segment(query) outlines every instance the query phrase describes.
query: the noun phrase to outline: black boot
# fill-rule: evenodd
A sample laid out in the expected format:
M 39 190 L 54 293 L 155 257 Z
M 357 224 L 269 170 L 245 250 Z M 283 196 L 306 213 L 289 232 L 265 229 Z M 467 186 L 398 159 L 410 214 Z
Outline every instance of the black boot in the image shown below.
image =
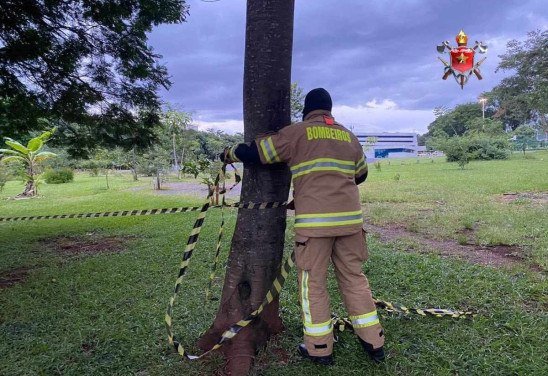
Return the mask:
M 360 338 L 358 337 L 359 340 L 362 346 L 371 359 L 376 363 L 380 363 L 384 361 L 385 359 L 385 355 L 384 350 L 382 346 L 380 348 L 374 349 L 372 345 L 366 342 Z
M 322 356 L 311 356 L 303 343 L 298 346 L 297 352 L 304 358 L 309 359 L 313 362 L 321 365 L 328 366 L 334 365 L 334 360 L 332 355 Z

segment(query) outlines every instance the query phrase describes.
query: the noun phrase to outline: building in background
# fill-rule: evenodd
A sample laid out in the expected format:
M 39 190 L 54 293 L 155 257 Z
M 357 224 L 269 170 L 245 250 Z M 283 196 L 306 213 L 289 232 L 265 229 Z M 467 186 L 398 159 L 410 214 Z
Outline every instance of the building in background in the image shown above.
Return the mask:
M 356 135 L 361 144 L 364 149 L 364 153 L 369 161 L 376 159 L 387 158 L 405 158 L 421 156 L 426 153 L 426 147 L 418 145 L 418 135 L 415 133 L 356 133 Z

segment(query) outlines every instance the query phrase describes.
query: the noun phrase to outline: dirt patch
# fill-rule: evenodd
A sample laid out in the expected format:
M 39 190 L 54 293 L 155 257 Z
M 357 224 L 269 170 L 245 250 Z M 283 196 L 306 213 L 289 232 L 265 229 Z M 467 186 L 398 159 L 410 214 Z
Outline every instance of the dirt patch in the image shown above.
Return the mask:
M 14 269 L 0 272 L 0 289 L 8 288 L 16 284 L 23 283 L 27 279 L 30 269 L 26 268 L 18 268 Z
M 258 356 L 255 359 L 254 365 L 254 369 L 257 374 L 262 374 L 262 371 L 266 369 L 273 364 L 280 366 L 284 366 L 290 363 L 292 356 L 282 347 L 277 338 L 273 338 L 268 344 L 266 351 L 260 352 Z
M 510 203 L 529 202 L 534 204 L 543 205 L 548 205 L 548 192 L 511 192 L 509 193 L 505 193 L 496 196 L 497 201 L 504 203 Z
M 88 255 L 107 253 L 116 253 L 124 251 L 127 247 L 129 242 L 136 237 L 130 236 L 113 236 L 101 237 L 94 234 L 86 234 L 85 236 L 73 237 L 58 237 L 46 240 L 46 246 L 56 252 L 65 256 Z
M 92 356 L 95 350 L 95 344 L 90 342 L 86 342 L 81 345 L 81 349 L 84 355 L 90 357 L 88 356 Z
M 450 239 L 437 239 L 429 238 L 415 232 L 410 231 L 401 225 L 392 224 L 380 226 L 368 223 L 364 225 L 368 232 L 378 235 L 382 242 L 390 242 L 399 239 L 409 239 L 419 244 L 424 248 L 425 252 L 436 252 L 445 257 L 457 257 L 472 263 L 497 267 L 524 264 L 523 250 L 518 246 L 510 245 L 502 245 L 486 246 L 471 244 L 458 244 L 457 241 Z M 530 268 L 536 271 L 542 271 L 539 265 L 530 265 Z

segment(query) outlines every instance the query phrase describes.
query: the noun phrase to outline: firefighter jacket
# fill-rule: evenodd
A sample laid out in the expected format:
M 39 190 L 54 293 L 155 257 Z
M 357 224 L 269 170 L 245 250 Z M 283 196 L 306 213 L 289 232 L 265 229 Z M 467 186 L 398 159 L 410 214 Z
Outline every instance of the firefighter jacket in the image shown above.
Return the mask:
M 317 110 L 309 113 L 302 122 L 290 125 L 273 134 L 257 138 L 256 142 L 261 162 L 265 164 L 285 162 L 290 168 L 294 190 L 295 214 L 295 230 L 298 235 L 312 237 L 346 236 L 361 231 L 363 220 L 358 187 L 355 183 L 367 175 L 367 166 L 362 148 L 356 136 L 343 126 L 336 122 L 329 111 Z

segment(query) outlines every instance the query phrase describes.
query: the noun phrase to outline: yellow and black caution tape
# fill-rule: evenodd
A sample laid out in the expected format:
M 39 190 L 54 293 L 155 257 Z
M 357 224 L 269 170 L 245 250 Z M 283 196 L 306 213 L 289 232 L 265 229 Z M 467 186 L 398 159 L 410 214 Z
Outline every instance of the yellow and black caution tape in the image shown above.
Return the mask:
M 180 290 L 183 277 L 185 274 L 197 242 L 203 224 L 206 216 L 207 211 L 209 208 L 209 196 L 207 200 L 203 205 L 199 214 L 195 222 L 186 246 L 179 269 L 179 271 L 172 296 L 169 301 L 165 317 L 166 329 L 167 329 L 169 342 L 182 356 L 186 355 L 184 350 L 177 340 L 175 339 L 172 328 L 172 320 L 174 303 Z
M 455 310 L 436 308 L 410 308 L 400 305 L 380 300 L 374 299 L 374 301 L 377 307 L 385 310 L 388 312 L 395 312 L 404 314 L 408 314 L 413 313 L 423 316 L 428 316 L 441 317 L 448 316 L 454 318 L 461 318 L 472 317 L 476 316 L 476 313 L 471 311 L 465 311 Z
M 54 219 L 93 218 L 115 217 L 144 216 L 166 214 L 174 214 L 179 213 L 192 212 L 201 210 L 202 206 L 196 206 L 192 207 L 179 207 L 169 208 L 147 209 L 126 210 L 106 212 L 67 214 L 46 215 L 11 217 L 0 217 L 0 222 L 11 222 Z M 212 208 L 219 208 L 223 206 L 232 208 L 245 209 L 265 209 L 281 207 L 286 205 L 286 202 L 276 202 L 256 203 L 250 202 L 244 203 L 236 202 L 238 203 L 209 206 Z
M 259 307 L 245 318 L 233 325 L 224 332 L 217 343 L 211 349 L 199 356 L 189 355 L 173 333 L 173 307 L 176 299 L 181 287 L 182 281 L 187 269 L 198 239 L 208 210 L 210 206 L 208 202 L 213 192 L 210 192 L 196 220 L 188 240 L 187 245 L 183 254 L 172 297 L 170 298 L 165 316 L 165 321 L 169 342 L 181 356 L 191 360 L 200 358 L 222 346 L 224 342 L 236 336 L 240 331 L 258 317 L 265 307 L 277 297 L 281 290 L 291 268 L 294 264 L 294 253 L 284 263 L 279 274 Z M 261 210 L 280 207 L 287 204 L 284 202 L 257 203 L 235 204 L 230 206 L 240 208 L 257 209 Z M 206 295 L 209 299 L 209 292 L 211 287 L 211 283 L 214 278 L 216 266 L 218 262 L 224 225 L 224 215 L 221 222 L 215 255 L 215 260 L 210 275 L 210 279 Z M 227 190 L 223 188 L 221 191 L 222 199 L 222 203 L 221 207 L 225 207 L 224 194 L 234 188 L 241 180 L 235 169 L 236 179 L 236 183 Z M 224 175 L 226 166 L 224 165 L 216 179 L 215 185 Z
M 195 222 L 192 230 L 188 239 L 186 247 L 183 253 L 181 264 L 180 264 L 178 276 L 176 280 L 174 290 L 172 296 L 169 301 L 165 316 L 165 321 L 169 343 L 173 345 L 180 355 L 191 359 L 191 357 L 186 354 L 183 347 L 179 343 L 174 336 L 172 324 L 173 308 L 176 299 L 181 287 L 182 281 L 187 269 L 201 231 L 207 212 L 210 207 L 209 201 L 213 194 L 213 191 L 210 191 L 205 202 L 202 206 L 199 214 Z M 215 186 L 218 186 L 221 176 L 224 177 L 225 173 L 226 165 L 224 165 L 215 180 Z M 223 179 L 223 188 L 220 192 L 222 196 L 222 202 L 224 205 L 224 196 L 227 191 L 224 185 L 225 181 Z M 241 180 L 236 171 L 236 183 L 229 190 L 235 187 L 237 183 Z M 220 240 L 222 232 L 222 228 L 218 239 Z M 224 228 L 224 220 L 220 226 Z
M 422 316 L 427 316 L 442 317 L 446 316 L 454 318 L 472 318 L 476 316 L 476 313 L 471 311 L 464 311 L 435 308 L 410 308 L 393 303 L 380 300 L 373 298 L 375 304 L 378 309 L 383 309 L 389 312 L 393 312 L 403 314 L 405 315 L 413 313 Z M 332 316 L 333 327 L 342 332 L 346 329 L 354 330 L 353 329 L 352 321 L 347 318 L 338 316 L 334 314 Z
M 221 223 L 220 223 L 218 236 L 215 253 L 214 259 L 209 277 L 209 280 L 205 295 L 206 300 L 210 300 L 210 293 L 215 276 L 215 274 L 219 260 L 220 253 L 221 249 L 222 239 L 224 228 L 225 220 L 224 215 L 225 198 L 223 194 L 222 198 L 221 213 Z
M 184 277 L 204 223 L 207 212 L 210 208 L 221 208 L 221 221 L 214 258 L 205 297 L 209 299 L 210 292 L 219 260 L 221 244 L 225 221 L 223 208 L 228 207 L 242 209 L 255 209 L 262 210 L 286 206 L 287 202 L 240 203 L 227 204 L 224 195 L 238 185 L 242 178 L 234 167 L 236 181 L 230 188 L 226 189 L 224 181 L 226 165 L 224 165 L 215 180 L 216 187 L 223 178 L 223 187 L 220 192 L 222 200 L 221 205 L 212 206 L 209 201 L 214 192 L 209 193 L 203 206 L 135 210 L 89 213 L 7 217 L 0 217 L 0 222 L 9 222 L 54 219 L 91 218 L 139 216 L 181 213 L 185 212 L 200 211 L 189 237 L 182 258 L 172 297 L 170 298 L 166 312 L 165 319 L 169 342 L 181 356 L 191 360 L 198 359 L 219 348 L 227 341 L 233 338 L 244 328 L 254 321 L 264 309 L 269 304 L 279 295 L 290 271 L 294 264 L 295 256 L 293 252 L 283 264 L 279 273 L 260 306 L 246 317 L 229 327 L 221 336 L 217 343 L 209 350 L 199 356 L 189 355 L 173 334 L 173 308 Z M 468 311 L 458 311 L 446 309 L 429 308 L 423 309 L 411 308 L 380 300 L 374 299 L 376 306 L 389 312 L 395 312 L 405 314 L 414 313 L 423 316 L 430 315 L 436 317 L 448 316 L 453 318 L 474 317 L 475 313 Z M 335 327 L 342 331 L 346 328 L 353 328 L 350 319 L 333 316 L 332 320 Z
M 261 314 L 265 307 L 273 301 L 280 293 L 287 277 L 294 264 L 294 253 L 283 264 L 279 274 L 274 281 L 270 289 L 266 295 L 263 301 L 258 308 L 243 319 L 232 325 L 228 329 L 224 331 L 217 342 L 212 348 L 198 356 L 188 354 L 180 343 L 173 334 L 172 327 L 172 312 L 174 297 L 171 298 L 165 318 L 166 325 L 168 333 L 168 339 L 170 344 L 174 347 L 178 354 L 190 360 L 193 360 L 201 358 L 223 346 L 225 342 L 233 338 L 244 328 L 254 321 Z
M 104 212 L 88 213 L 68 214 L 46 215 L 11 217 L 0 217 L 0 222 L 28 221 L 35 220 L 58 219 L 87 218 L 117 217 L 138 216 L 181 213 L 186 212 L 197 211 L 201 209 L 201 205 L 196 207 L 181 207 L 169 208 L 153 209 L 131 210 Z
M 169 342 L 180 355 L 190 360 L 198 359 L 221 347 L 225 342 L 235 337 L 240 331 L 251 323 L 259 316 L 266 306 L 279 296 L 287 277 L 294 264 L 295 256 L 293 251 L 282 266 L 280 271 L 259 307 L 243 319 L 232 325 L 222 334 L 217 342 L 212 348 L 198 356 L 188 354 L 173 332 L 173 307 L 185 273 L 199 236 L 209 205 L 207 201 L 203 206 L 188 240 L 180 267 L 173 294 L 169 301 L 165 319 Z M 411 308 L 380 300 L 374 299 L 376 306 L 389 312 L 396 312 L 404 314 L 414 313 L 424 316 L 431 315 L 437 317 L 449 316 L 455 318 L 472 317 L 476 314 L 469 311 L 456 311 L 445 309 L 428 309 Z M 224 215 L 222 214 L 221 223 L 216 248 L 214 261 L 212 266 L 205 298 L 209 300 L 212 283 L 219 260 L 224 224 Z M 348 327 L 352 329 L 352 322 L 347 318 L 333 317 L 333 325 L 341 331 Z M 280 203 L 261 203 L 246 206 L 253 209 L 266 209 L 280 207 Z M 222 198 L 224 208 L 224 194 Z M 229 189 L 232 189 L 239 181 L 238 182 Z M 224 189 L 221 193 L 225 193 Z
M 268 304 L 274 300 L 280 293 L 292 267 L 293 267 L 295 258 L 294 252 L 292 252 L 283 265 L 278 276 L 277 276 L 263 301 L 259 307 L 245 318 L 232 325 L 222 334 L 217 342 L 212 348 L 198 356 L 188 354 L 180 342 L 174 337 L 172 329 L 172 312 L 174 298 L 171 299 L 165 319 L 168 332 L 168 338 L 170 343 L 180 355 L 190 360 L 193 360 L 201 358 L 213 351 L 218 349 L 227 341 L 233 338 L 244 328 L 256 319 Z M 395 312 L 405 314 L 413 313 L 424 316 L 430 315 L 436 317 L 448 316 L 454 318 L 473 318 L 476 314 L 471 311 L 459 311 L 446 309 L 428 308 L 423 309 L 417 308 L 408 308 L 404 306 L 376 299 L 373 299 L 378 309 L 384 309 L 388 312 Z M 334 327 L 341 331 L 348 329 L 353 330 L 352 322 L 347 318 L 341 317 L 333 315 L 332 320 Z M 190 254 L 186 259 L 187 261 L 193 253 L 191 249 Z M 188 267 L 188 262 L 185 263 L 184 268 Z M 180 279 L 178 279 L 178 285 L 180 285 Z

